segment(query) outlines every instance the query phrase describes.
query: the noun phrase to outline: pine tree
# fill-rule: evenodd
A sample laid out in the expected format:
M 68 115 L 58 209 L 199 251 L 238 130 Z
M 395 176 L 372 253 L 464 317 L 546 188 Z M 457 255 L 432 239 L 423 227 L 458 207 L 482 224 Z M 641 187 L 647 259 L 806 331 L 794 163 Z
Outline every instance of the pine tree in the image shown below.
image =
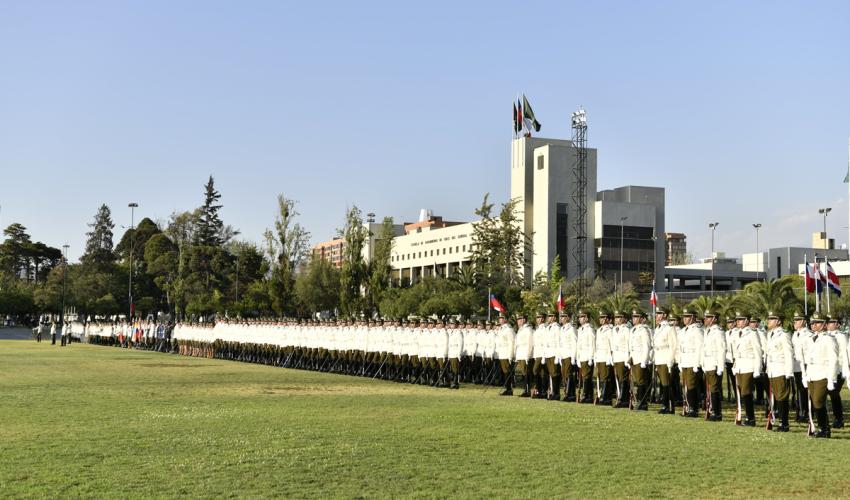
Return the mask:
M 366 277 L 366 267 L 362 257 L 363 247 L 369 231 L 363 226 L 361 210 L 353 205 L 346 213 L 346 222 L 344 228 L 338 232 L 344 240 L 343 262 L 340 279 L 340 308 L 346 315 L 355 315 L 363 312 L 363 301 L 361 297 L 361 288 Z
M 110 265 L 114 263 L 116 259 L 113 247 L 113 235 L 114 223 L 111 217 L 111 211 L 107 205 L 103 204 L 98 210 L 92 223 L 88 225 L 92 230 L 86 234 L 87 238 L 85 252 L 81 258 L 81 262 L 86 265 L 93 265 L 97 267 L 102 267 Z
M 199 211 L 196 230 L 194 235 L 195 239 L 194 244 L 201 246 L 218 247 L 223 244 L 222 237 L 224 226 L 218 214 L 223 205 L 217 203 L 221 199 L 221 195 L 215 188 L 214 183 L 214 179 L 211 175 L 205 187 L 205 200 Z

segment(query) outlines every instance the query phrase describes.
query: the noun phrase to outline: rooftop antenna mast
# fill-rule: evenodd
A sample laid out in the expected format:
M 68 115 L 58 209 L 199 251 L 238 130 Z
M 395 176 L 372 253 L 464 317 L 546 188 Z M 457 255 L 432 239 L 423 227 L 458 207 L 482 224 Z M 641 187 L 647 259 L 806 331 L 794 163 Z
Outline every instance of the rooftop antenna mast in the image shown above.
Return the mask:
M 574 186 L 572 197 L 574 208 L 573 227 L 576 243 L 573 247 L 572 252 L 575 263 L 575 279 L 577 287 L 577 297 L 576 304 L 583 307 L 585 298 L 586 284 L 587 205 L 587 121 L 585 109 L 581 108 L 571 114 L 571 120 L 572 134 L 571 138 L 575 154 L 575 161 L 573 169 L 574 177 Z

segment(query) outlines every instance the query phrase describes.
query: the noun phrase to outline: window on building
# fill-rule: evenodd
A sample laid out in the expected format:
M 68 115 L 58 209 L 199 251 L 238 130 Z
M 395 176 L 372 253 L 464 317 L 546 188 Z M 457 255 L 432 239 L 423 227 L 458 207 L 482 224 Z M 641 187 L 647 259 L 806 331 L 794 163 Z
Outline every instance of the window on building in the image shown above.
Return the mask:
M 563 276 L 567 276 L 567 263 L 569 262 L 568 253 L 569 249 L 568 244 L 568 205 L 565 203 L 557 203 L 556 210 L 556 252 L 559 257 L 561 264 L 561 271 Z
M 449 249 L 449 254 L 453 253 L 452 252 L 452 248 L 450 247 L 449 247 L 448 251 Z
M 544 169 L 544 155 L 543 157 L 542 155 L 537 157 L 537 169 L 540 170 Z

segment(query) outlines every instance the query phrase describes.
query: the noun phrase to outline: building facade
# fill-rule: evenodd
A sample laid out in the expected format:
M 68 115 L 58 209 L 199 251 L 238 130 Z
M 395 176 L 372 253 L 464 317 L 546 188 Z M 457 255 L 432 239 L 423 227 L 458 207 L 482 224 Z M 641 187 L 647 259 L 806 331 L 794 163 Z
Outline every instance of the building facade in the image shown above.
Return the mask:
M 683 233 L 676 233 L 666 232 L 665 235 L 666 250 L 665 259 L 665 266 L 676 264 L 684 264 L 687 254 L 686 235 Z

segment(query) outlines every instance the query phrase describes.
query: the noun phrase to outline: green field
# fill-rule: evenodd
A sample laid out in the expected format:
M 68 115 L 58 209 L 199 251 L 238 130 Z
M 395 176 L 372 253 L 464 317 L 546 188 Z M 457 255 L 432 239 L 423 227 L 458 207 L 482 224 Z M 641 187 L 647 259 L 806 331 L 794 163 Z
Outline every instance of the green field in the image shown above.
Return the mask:
M 728 410 L 723 423 L 556 402 L 497 397 L 498 389 L 467 386 L 457 391 L 246 364 L 74 344 L 69 349 L 26 341 L 0 341 L 0 497 L 148 497 L 152 496 L 347 497 L 522 497 L 538 496 L 727 497 L 846 496 L 850 490 L 850 430 L 836 431 L 832 440 L 811 440 L 797 423 L 788 435 L 735 426 Z

